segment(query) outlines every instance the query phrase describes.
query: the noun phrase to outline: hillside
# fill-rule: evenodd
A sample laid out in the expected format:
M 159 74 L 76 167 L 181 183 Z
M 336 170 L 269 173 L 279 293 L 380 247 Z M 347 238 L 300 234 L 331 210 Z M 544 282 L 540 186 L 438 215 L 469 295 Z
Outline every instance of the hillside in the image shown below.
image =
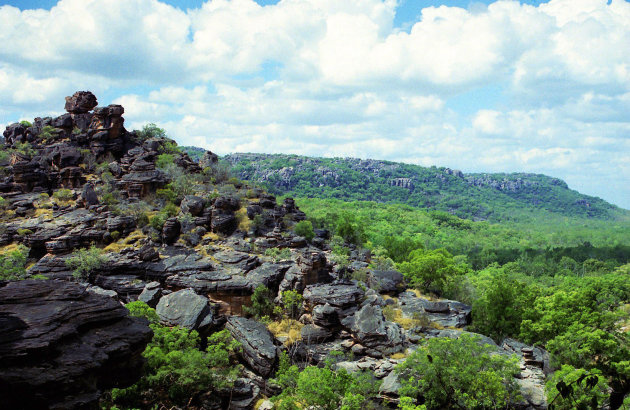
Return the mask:
M 609 220 L 630 215 L 626 211 L 595 197 L 585 195 L 570 189 L 564 181 L 544 175 L 519 173 L 477 173 L 465 174 L 460 171 L 447 168 L 428 167 L 385 161 L 348 158 L 318 158 L 279 154 L 238 154 L 227 155 L 224 160 L 231 164 L 234 172 L 239 178 L 264 184 L 272 193 L 305 197 L 332 198 L 344 200 L 366 200 L 385 203 L 398 203 L 435 210 L 445 211 L 463 218 L 495 221 L 528 220 L 550 214 L 563 216 Z

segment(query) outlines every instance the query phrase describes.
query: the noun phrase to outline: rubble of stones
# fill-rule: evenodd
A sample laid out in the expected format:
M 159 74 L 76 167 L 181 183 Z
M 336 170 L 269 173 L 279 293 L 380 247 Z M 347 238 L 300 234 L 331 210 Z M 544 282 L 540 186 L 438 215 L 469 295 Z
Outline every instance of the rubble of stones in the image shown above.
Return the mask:
M 332 350 L 347 354 L 337 366 L 350 371 L 369 370 L 382 381 L 381 397 L 395 403 L 399 386 L 394 368 L 426 338 L 443 337 L 456 338 L 465 333 L 471 318 L 471 307 L 457 301 L 428 299 L 407 290 L 401 273 L 394 271 L 380 271 L 369 269 L 370 255 L 353 249 L 349 267 L 343 269 L 330 261 L 329 232 L 315 229 L 316 237 L 310 242 L 292 232 L 291 227 L 306 217 L 289 197 L 279 205 L 275 197 L 251 186 L 184 197 L 179 205 L 179 215 L 166 220 L 160 233 L 149 225 L 140 228 L 134 215 L 122 213 L 102 202 L 97 192 L 107 182 L 93 175 L 93 164 L 105 163 L 114 180 L 110 181 L 120 192 L 123 206 L 153 199 L 156 212 L 161 206 L 154 193 L 170 182 L 168 175 L 156 166 L 156 159 L 168 141 L 157 138 L 143 140 L 123 127 L 123 106 L 97 107 L 96 97 L 88 92 L 77 92 L 66 100 L 67 113 L 56 118 L 36 118 L 31 127 L 13 123 L 4 131 L 5 147 L 15 148 L 28 141 L 35 152 L 25 154 L 13 150 L 0 185 L 0 195 L 6 200 L 0 246 L 21 242 L 30 249 L 30 275 L 44 275 L 48 281 L 25 281 L 35 296 L 26 296 L 19 302 L 6 302 L 16 284 L 0 284 L 0 322 L 6 305 L 13 311 L 33 303 L 32 298 L 42 294 L 40 303 L 61 303 L 51 296 L 70 292 L 91 307 L 98 296 L 103 303 L 99 315 L 119 318 L 106 326 L 123 327 L 119 304 L 141 299 L 155 309 L 163 324 L 198 330 L 203 337 L 225 327 L 243 346 L 240 357 L 246 369 L 229 394 L 233 408 L 251 409 L 260 397 L 278 394 L 277 387 L 269 381 L 276 369 L 280 352 L 287 351 L 300 366 L 321 364 Z M 280 298 L 283 291 L 294 290 L 304 295 L 299 320 L 303 324 L 300 340 L 288 346 L 287 340 L 273 335 L 264 324 L 243 315 L 242 308 L 259 285 L 265 285 Z M 545 352 L 508 340 L 497 346 L 490 338 L 483 338 L 500 353 L 522 355 L 520 379 L 524 399 L 521 408 L 545 408 L 544 373 L 549 359 Z M 65 262 L 73 250 L 93 245 L 105 247 L 113 243 L 125 244 L 119 249 L 106 254 L 108 261 L 89 277 L 89 283 L 78 286 Z M 94 400 L 98 391 L 112 385 L 105 380 L 111 364 L 106 361 L 97 373 L 92 362 L 62 360 L 67 352 L 62 344 L 57 348 L 60 366 L 76 365 L 72 375 L 91 374 L 85 401 Z M 52 400 L 79 408 L 63 397 L 68 388 L 67 379 L 60 379 L 57 386 L 36 377 L 29 387 L 45 396 L 51 388 L 56 392 Z M 216 164 L 218 158 L 208 150 L 198 165 L 185 154 L 177 154 L 174 163 L 192 175 Z M 71 190 L 72 200 L 65 204 L 52 204 L 48 213 L 37 213 L 43 193 L 52 196 L 59 189 Z M 21 343 L 29 354 L 21 318 L 11 325 L 10 344 L 0 344 L 0 356 Z M 399 309 L 402 317 L 409 319 L 421 314 L 427 322 L 407 328 L 385 317 L 385 309 Z M 28 384 L 21 375 L 31 374 L 37 360 L 16 359 L 14 377 Z M 282 261 L 266 254 L 266 249 L 290 249 L 290 256 Z M 366 283 L 347 279 L 353 270 L 368 272 Z M 147 334 L 139 330 L 135 338 L 146 343 Z M 119 332 L 126 336 L 135 325 L 130 323 Z M 75 338 L 85 337 L 75 330 L 81 325 L 73 322 Z M 258 223 L 239 225 L 239 217 Z M 67 338 L 68 350 L 80 342 Z M 137 349 L 128 349 L 130 357 L 137 357 Z M 63 322 L 66 316 L 49 320 Z M 91 320 L 88 315 L 79 315 L 80 319 Z M 40 138 L 45 126 L 47 138 Z M 8 378 L 0 372 L 0 382 Z

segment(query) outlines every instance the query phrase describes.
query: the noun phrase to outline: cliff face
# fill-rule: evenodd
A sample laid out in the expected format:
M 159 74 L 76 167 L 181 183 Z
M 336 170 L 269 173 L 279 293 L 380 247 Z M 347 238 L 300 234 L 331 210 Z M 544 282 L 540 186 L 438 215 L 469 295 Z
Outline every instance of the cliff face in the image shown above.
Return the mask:
M 314 158 L 291 155 L 243 154 L 230 154 L 223 159 L 234 167 L 240 178 L 266 184 L 273 193 L 299 196 L 337 198 L 347 200 L 368 200 L 380 202 L 393 202 L 449 212 L 464 218 L 499 220 L 513 219 L 514 213 L 540 211 L 567 216 L 603 219 L 610 219 L 626 212 L 598 198 L 590 197 L 569 189 L 566 183 L 559 179 L 537 174 L 516 173 L 510 174 L 468 174 L 447 168 L 425 167 L 393 162 L 350 158 Z

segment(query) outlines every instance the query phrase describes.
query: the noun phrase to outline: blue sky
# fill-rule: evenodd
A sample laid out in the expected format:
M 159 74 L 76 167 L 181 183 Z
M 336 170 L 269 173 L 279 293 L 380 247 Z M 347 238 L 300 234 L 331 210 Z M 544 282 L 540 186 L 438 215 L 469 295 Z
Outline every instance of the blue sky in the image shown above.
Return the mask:
M 180 144 L 202 146 L 221 154 L 233 152 L 278 152 L 325 156 L 354 156 L 450 167 L 468 172 L 539 172 L 564 179 L 573 188 L 630 209 L 630 52 L 630 2 L 623 0 L 478 1 L 364 0 L 293 0 L 271 1 L 235 0 L 114 0 L 0 1 L 0 126 L 36 116 L 62 114 L 63 98 L 79 89 L 93 90 L 101 104 L 124 104 L 127 128 L 136 128 L 152 121 L 165 128 Z

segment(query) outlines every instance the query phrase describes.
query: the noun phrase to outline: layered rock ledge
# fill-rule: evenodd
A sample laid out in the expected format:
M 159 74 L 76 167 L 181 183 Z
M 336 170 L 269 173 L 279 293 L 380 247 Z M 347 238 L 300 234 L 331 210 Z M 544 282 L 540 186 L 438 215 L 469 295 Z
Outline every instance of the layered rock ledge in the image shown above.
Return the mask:
M 139 379 L 143 363 L 142 353 L 152 337 L 152 332 L 145 320 L 128 316 L 128 311 L 113 299 L 87 291 L 84 286 L 75 283 L 49 280 L 27 280 L 0 284 L 0 380 L 1 408 L 53 409 L 98 408 L 98 400 L 102 391 L 116 387 L 128 387 Z

